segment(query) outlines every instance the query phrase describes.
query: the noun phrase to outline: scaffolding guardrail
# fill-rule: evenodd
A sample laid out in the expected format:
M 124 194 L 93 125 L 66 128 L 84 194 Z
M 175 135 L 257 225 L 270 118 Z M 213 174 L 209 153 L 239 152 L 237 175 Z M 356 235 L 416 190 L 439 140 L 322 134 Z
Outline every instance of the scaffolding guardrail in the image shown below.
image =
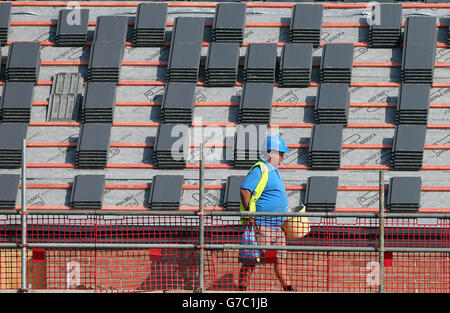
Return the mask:
M 20 210 L 0 210 L 0 215 L 7 218 L 0 221 L 0 249 L 20 249 L 20 271 L 20 287 L 17 291 L 26 292 L 30 289 L 27 277 L 34 273 L 27 273 L 29 251 L 35 249 L 103 250 L 120 249 L 126 250 L 141 249 L 171 249 L 189 251 L 196 251 L 190 259 L 183 261 L 195 265 L 194 291 L 201 292 L 211 288 L 205 285 L 207 278 L 206 263 L 214 262 L 214 257 L 205 258 L 207 253 L 244 250 L 259 250 L 269 260 L 269 252 L 308 253 L 374 253 L 378 255 L 378 275 L 374 284 L 380 293 L 385 292 L 385 257 L 386 253 L 405 253 L 450 254 L 450 213 L 432 213 L 384 212 L 384 172 L 379 172 L 379 212 L 290 212 L 204 211 L 204 175 L 203 154 L 200 152 L 200 163 L 199 180 L 200 184 L 199 211 L 154 211 L 102 210 L 27 210 L 26 201 L 26 140 L 23 144 L 21 201 L 22 205 Z M 272 218 L 306 217 L 310 219 L 311 230 L 307 236 L 296 240 L 289 240 L 283 245 L 247 245 L 240 242 L 244 227 L 240 222 L 241 218 L 251 218 L 260 217 Z M 448 254 L 443 260 L 443 271 L 450 287 L 450 262 Z M 426 219 L 437 219 L 434 223 L 424 226 L 416 224 L 417 218 Z M 337 218 L 344 219 L 344 223 L 336 223 Z M 81 218 L 85 223 L 79 221 L 74 224 L 75 218 Z M 117 217 L 109 222 L 104 217 Z M 349 218 L 357 221 L 346 222 Z

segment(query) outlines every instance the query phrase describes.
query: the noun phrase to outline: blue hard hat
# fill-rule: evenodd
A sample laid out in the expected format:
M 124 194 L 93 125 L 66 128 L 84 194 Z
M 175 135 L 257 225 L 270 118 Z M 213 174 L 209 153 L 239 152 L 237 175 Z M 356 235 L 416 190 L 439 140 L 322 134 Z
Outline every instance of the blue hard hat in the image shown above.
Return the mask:
M 284 140 L 279 136 L 268 136 L 266 139 L 266 150 L 269 151 L 276 150 L 282 152 L 289 152 L 289 150 Z

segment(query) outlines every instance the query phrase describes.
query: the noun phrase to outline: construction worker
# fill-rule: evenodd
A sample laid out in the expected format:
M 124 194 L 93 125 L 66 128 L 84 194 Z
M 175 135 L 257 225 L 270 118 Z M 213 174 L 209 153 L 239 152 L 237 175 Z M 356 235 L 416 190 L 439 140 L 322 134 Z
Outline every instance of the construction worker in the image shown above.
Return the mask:
M 284 140 L 279 136 L 270 136 L 265 139 L 264 147 L 267 152 L 262 154 L 260 160 L 252 166 L 243 184 L 240 186 L 241 210 L 261 212 L 288 212 L 288 199 L 284 184 L 278 171 L 278 167 L 281 163 L 285 155 L 289 151 Z M 265 216 L 255 216 L 257 217 L 247 219 L 247 225 L 254 226 L 256 240 L 258 245 L 278 245 L 282 246 L 286 244 L 286 237 L 281 227 L 285 217 Z M 287 272 L 286 259 L 286 250 L 277 250 L 276 261 L 274 268 L 276 275 L 284 290 L 289 291 L 295 290 L 291 283 Z M 241 264 L 239 276 L 239 290 L 246 290 L 247 286 L 255 268 L 256 263 L 244 263 Z

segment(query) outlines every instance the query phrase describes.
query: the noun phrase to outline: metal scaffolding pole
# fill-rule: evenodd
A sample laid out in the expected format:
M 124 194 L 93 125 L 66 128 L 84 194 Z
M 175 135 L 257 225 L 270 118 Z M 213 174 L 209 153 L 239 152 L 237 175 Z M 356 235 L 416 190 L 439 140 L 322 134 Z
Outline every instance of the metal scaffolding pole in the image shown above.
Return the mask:
M 22 146 L 22 157 L 21 180 L 21 222 L 22 226 L 21 247 L 21 291 L 24 292 L 27 290 L 27 216 L 26 195 L 26 191 L 27 187 L 26 184 L 27 180 L 26 175 L 26 162 L 27 164 L 26 155 L 26 139 L 23 139 Z
M 200 157 L 199 186 L 199 214 L 198 212 L 199 218 L 199 228 L 200 226 L 199 238 L 199 292 L 203 292 L 204 286 L 204 255 L 205 243 L 204 224 L 205 220 L 204 215 L 204 164 L 203 147 L 203 143 L 200 143 Z
M 384 209 L 384 172 L 380 170 L 379 175 L 379 292 L 384 294 L 384 254 L 385 250 L 384 237 L 384 220 L 385 216 Z

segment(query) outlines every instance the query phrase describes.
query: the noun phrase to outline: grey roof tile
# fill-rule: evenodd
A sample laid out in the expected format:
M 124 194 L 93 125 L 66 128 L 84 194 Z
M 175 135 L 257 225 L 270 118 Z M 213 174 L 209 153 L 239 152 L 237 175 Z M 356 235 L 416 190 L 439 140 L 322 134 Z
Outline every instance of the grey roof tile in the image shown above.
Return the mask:
M 242 43 L 244 35 L 246 18 L 246 3 L 220 3 L 216 5 L 216 8 L 212 28 L 212 42 L 227 42 Z
M 139 3 L 137 7 L 136 20 L 134 26 L 135 29 L 154 29 L 158 30 L 165 29 L 166 25 L 168 10 L 168 3 Z
M 392 177 L 390 180 L 387 203 L 387 208 L 390 210 L 412 210 L 417 211 L 420 207 L 420 203 L 422 182 L 421 177 Z
M 105 185 L 105 175 L 77 175 L 74 179 L 71 195 L 70 202 L 72 209 L 101 209 L 103 200 Z
M 305 195 L 305 204 L 308 211 L 315 210 L 323 210 L 330 211 L 335 210 L 338 188 L 339 177 L 335 176 L 311 176 L 313 177 L 308 177 Z
M 128 21 L 128 16 L 98 16 L 94 37 L 94 41 L 99 41 L 116 42 L 120 43 L 125 44 L 127 39 Z
M 328 43 L 323 47 L 322 57 L 320 65 L 320 82 L 341 83 L 350 83 L 352 75 L 353 67 L 354 45 L 346 43 Z
M 11 10 L 12 4 L 10 3 L 3 2 L 1 3 L 0 4 L 0 45 L 4 46 L 7 42 L 11 19 Z
M 411 16 L 406 19 L 404 34 L 405 32 L 403 45 L 401 70 L 402 76 L 402 82 L 415 83 L 426 83 L 431 84 L 433 81 L 433 77 L 435 62 L 437 38 L 436 17 L 428 16 Z
M 165 30 L 167 21 L 168 9 L 168 3 L 140 3 L 137 7 L 136 17 L 133 32 L 133 45 L 142 47 L 147 46 L 151 47 L 158 46 L 163 46 L 165 38 Z
M 289 41 L 293 43 L 309 43 L 314 45 L 314 47 L 318 47 L 320 43 L 322 29 L 323 17 L 323 8 L 322 4 L 305 4 L 297 4 L 293 7 L 292 12 L 289 33 Z
M 22 155 L 23 139 L 26 139 L 28 130 L 29 123 L 8 123 L 2 122 L 0 125 L 0 168 L 16 168 L 21 166 L 22 160 Z
M 238 29 L 240 30 L 245 28 L 246 14 L 246 3 L 217 3 L 216 7 L 213 25 L 213 28 L 218 29 Z
M 150 209 L 155 210 L 179 209 L 180 204 L 182 195 L 182 191 L 184 176 L 182 175 L 155 175 L 152 180 L 149 204 Z
M 12 69 L 35 69 L 40 61 L 40 42 L 13 42 L 10 47 L 6 67 L 11 70 Z
M 33 98 L 34 83 L 26 82 L 6 82 L 3 88 L 2 93 L 2 107 L 4 111 L 6 108 L 23 109 L 31 109 Z
M 301 4 L 295 4 L 292 10 L 292 14 L 290 26 L 290 30 L 295 30 L 299 29 L 304 30 L 319 30 L 322 28 L 323 12 L 323 4 Z
M 16 204 L 17 195 L 19 187 L 20 175 L 16 174 L 0 174 L 0 209 L 11 209 L 15 208 Z
M 244 181 L 246 177 L 247 176 L 238 176 L 232 175 L 234 176 L 228 176 L 226 184 L 226 187 L 224 197 L 224 207 L 228 210 L 239 210 L 240 208 L 240 201 L 241 203 L 240 194 L 240 188 Z
M 80 9 L 75 12 L 71 9 L 63 9 L 59 11 L 58 18 L 58 22 L 55 37 L 55 41 L 56 45 L 61 46 L 80 46 L 86 43 L 88 31 L 89 11 L 88 9 Z

